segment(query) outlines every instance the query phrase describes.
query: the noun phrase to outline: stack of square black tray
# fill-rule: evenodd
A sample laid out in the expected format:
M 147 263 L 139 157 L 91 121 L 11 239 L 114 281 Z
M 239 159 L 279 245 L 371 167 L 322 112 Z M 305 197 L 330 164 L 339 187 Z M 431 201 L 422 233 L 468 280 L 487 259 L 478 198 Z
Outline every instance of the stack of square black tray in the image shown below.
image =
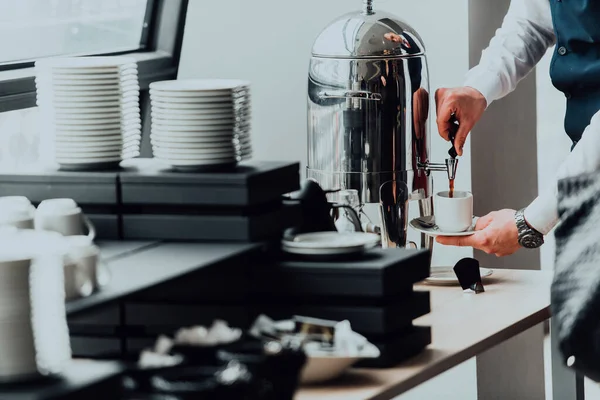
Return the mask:
M 263 313 L 275 319 L 286 318 L 296 315 L 339 321 L 347 320 L 351 323 L 353 330 L 365 336 L 381 350 L 380 359 L 362 362 L 363 366 L 390 367 L 421 352 L 431 341 L 431 328 L 413 325 L 414 320 L 430 312 L 430 293 L 426 291 L 415 291 L 412 286 L 429 276 L 430 266 L 430 252 L 426 250 L 396 249 L 379 249 L 368 253 L 361 258 L 349 261 L 310 261 L 289 259 L 261 268 L 254 268 L 250 285 L 256 290 L 250 301 L 254 308 L 253 317 Z
M 34 170 L 0 174 L 0 196 L 25 196 L 36 206 L 44 200 L 55 198 L 71 198 L 76 201 L 83 211 L 90 219 L 96 230 L 97 237 L 107 239 L 118 239 L 120 235 L 120 224 L 118 212 L 119 204 L 118 171 L 98 172 L 67 172 L 48 169 L 50 170 Z
M 122 163 L 123 167 L 117 171 L 97 172 L 69 172 L 50 170 L 0 175 L 0 196 L 26 196 L 35 204 L 50 198 L 73 198 L 96 227 L 98 239 L 208 241 L 226 241 L 245 242 L 268 241 L 280 238 L 285 229 L 296 224 L 301 216 L 298 206 L 283 205 L 282 196 L 299 189 L 300 183 L 299 163 L 250 161 L 243 163 L 228 171 L 216 172 L 176 172 L 162 166 L 153 159 L 135 159 Z
M 296 223 L 299 210 L 282 204 L 282 195 L 298 190 L 300 181 L 299 164 L 282 162 L 253 162 L 241 165 L 229 172 L 180 173 L 142 162 L 137 166 L 133 165 L 120 174 L 123 215 L 123 238 L 128 239 L 231 241 L 252 242 L 280 238 L 283 230 Z

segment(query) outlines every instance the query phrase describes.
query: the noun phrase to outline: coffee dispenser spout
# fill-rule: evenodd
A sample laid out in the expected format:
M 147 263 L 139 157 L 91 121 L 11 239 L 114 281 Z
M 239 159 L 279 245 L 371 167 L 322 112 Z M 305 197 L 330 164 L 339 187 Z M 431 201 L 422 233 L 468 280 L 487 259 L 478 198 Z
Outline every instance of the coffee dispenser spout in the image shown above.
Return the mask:
M 446 167 L 448 175 L 448 179 L 450 180 L 454 180 L 456 176 L 456 174 L 458 163 L 458 159 L 456 158 L 450 158 L 446 159 Z
M 455 180 L 458 163 L 459 162 L 458 158 L 447 158 L 444 164 L 440 163 L 434 163 L 428 162 L 419 164 L 419 167 L 425 170 L 428 174 L 431 172 L 446 172 L 449 180 Z

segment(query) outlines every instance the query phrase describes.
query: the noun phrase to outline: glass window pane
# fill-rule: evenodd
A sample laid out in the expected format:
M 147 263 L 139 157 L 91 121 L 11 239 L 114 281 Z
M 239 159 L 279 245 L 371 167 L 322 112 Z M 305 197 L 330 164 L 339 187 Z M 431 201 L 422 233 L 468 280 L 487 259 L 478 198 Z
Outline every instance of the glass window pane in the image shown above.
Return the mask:
M 40 152 L 40 148 L 45 148 L 39 140 L 44 140 L 43 137 L 48 135 L 40 135 L 40 130 L 37 107 L 9 112 L 0 113 L 0 171 L 27 169 L 32 166 L 47 161 Z M 51 150 L 46 157 L 51 156 Z
M 139 50 L 145 22 L 148 0 L 0 0 L 0 35 L 3 39 L 0 54 L 0 63 L 21 62 L 51 56 L 95 54 Z

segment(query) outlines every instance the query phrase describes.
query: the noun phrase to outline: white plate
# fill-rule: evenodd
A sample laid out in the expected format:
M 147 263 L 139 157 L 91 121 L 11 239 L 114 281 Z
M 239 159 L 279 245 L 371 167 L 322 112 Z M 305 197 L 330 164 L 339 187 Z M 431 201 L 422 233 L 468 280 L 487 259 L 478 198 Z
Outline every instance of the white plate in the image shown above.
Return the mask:
M 215 97 L 200 99 L 193 101 L 180 102 L 172 101 L 165 101 L 162 99 L 157 99 L 151 98 L 151 102 L 152 106 L 167 108 L 184 109 L 190 109 L 203 108 L 207 104 L 218 104 L 222 106 L 230 103 L 233 107 L 233 101 L 232 97 L 228 97 L 218 96 L 220 97 Z
M 36 87 L 40 93 L 56 94 L 65 93 L 76 93 L 77 96 L 81 92 L 87 92 L 94 91 L 101 95 L 105 95 L 109 93 L 121 93 L 129 91 L 140 91 L 140 86 L 136 84 L 116 85 L 103 85 L 99 86 L 77 85 L 73 85 L 69 86 L 65 85 L 60 86 L 60 85 L 53 86 L 49 85 L 36 85 Z
M 236 163 L 235 159 L 201 160 L 179 160 L 162 158 L 154 157 L 158 160 L 166 164 L 170 165 L 174 167 L 197 167 L 210 166 L 231 165 Z
M 452 267 L 431 267 L 430 277 L 426 278 L 424 282 L 431 285 L 448 286 L 455 286 L 460 284 Z M 493 270 L 486 268 L 480 268 L 480 273 L 482 280 L 489 277 L 493 274 Z
M 38 97 L 37 102 L 38 106 L 44 106 L 53 109 L 76 108 L 85 108 L 108 107 L 126 107 L 135 104 L 139 106 L 139 96 L 130 96 L 130 97 L 107 101 L 95 101 L 93 97 L 85 98 L 78 98 L 82 100 L 77 100 L 77 98 L 66 100 L 60 100 Z
M 54 129 L 53 134 L 57 137 L 85 137 L 100 136 L 107 137 L 107 136 L 112 138 L 117 137 L 121 137 L 128 138 L 134 136 L 139 136 L 142 129 L 136 128 L 126 131 L 120 129 L 112 129 L 90 130 L 85 131 L 81 130 L 60 130 Z
M 155 132 L 151 134 L 151 141 L 158 143 L 168 144 L 176 146 L 199 145 L 205 145 L 209 144 L 218 145 L 233 143 L 233 137 L 230 135 L 215 135 L 193 136 L 182 136 L 166 135 Z
M 199 104 L 194 108 L 186 108 L 178 107 L 178 105 L 173 103 L 168 104 L 164 107 L 161 102 L 161 104 L 152 104 L 152 112 L 159 112 L 180 115 L 192 115 L 196 114 L 200 112 L 212 112 L 212 110 L 235 110 L 234 105 L 230 102 L 228 103 L 211 103 Z
M 214 158 L 227 157 L 235 154 L 235 150 L 232 146 L 223 148 L 213 149 L 202 148 L 190 149 L 174 149 L 161 147 L 157 146 L 153 146 L 153 152 L 158 155 L 168 158 L 178 158 L 197 157 L 206 158 L 214 156 Z
M 54 144 L 56 148 L 68 149 L 75 148 L 104 148 L 108 147 L 112 148 L 117 146 L 124 148 L 135 145 L 140 146 L 141 138 L 114 139 L 102 140 L 103 136 L 96 140 L 79 140 L 79 138 L 67 138 L 59 137 L 54 139 Z M 86 137 L 85 139 L 90 139 Z
M 133 90 L 131 93 L 125 96 L 119 94 L 101 95 L 91 92 L 85 95 L 72 96 L 58 95 L 52 95 L 38 94 L 38 101 L 45 102 L 56 102 L 60 103 L 69 102 L 119 102 L 117 103 L 132 101 L 139 99 L 139 92 Z
M 102 157 L 80 158 L 56 158 L 55 161 L 59 164 L 63 165 L 76 164 L 84 164 L 103 163 L 118 162 L 124 159 L 120 156 L 112 157 Z
M 42 107 L 42 112 L 47 113 L 58 115 L 86 114 L 113 113 L 120 113 L 124 114 L 129 113 L 140 113 L 140 108 L 138 104 L 133 104 L 125 107 L 117 106 L 99 107 L 63 108 L 54 108 Z
M 308 249 L 312 250 L 319 249 L 329 250 L 333 249 L 335 250 L 347 248 L 364 247 L 369 247 L 374 246 L 381 242 L 380 235 L 368 233 L 356 232 L 316 232 L 296 235 L 293 240 L 289 241 L 286 240 L 282 242 L 286 247 L 300 249 Z
M 118 69 L 130 67 L 136 65 L 136 61 L 134 57 L 118 56 L 95 56 L 91 57 L 60 57 L 40 60 L 35 63 L 36 68 L 45 68 L 60 69 L 64 68 L 69 69 L 91 69 L 101 68 L 104 69 Z
M 67 100 L 76 98 L 87 97 L 92 98 L 88 100 L 94 101 L 96 98 L 105 100 L 108 97 L 115 97 L 119 98 L 130 97 L 139 97 L 140 91 L 134 87 L 134 88 L 121 91 L 120 89 L 100 90 L 83 90 L 75 92 L 48 90 L 38 90 L 37 93 L 38 98 L 45 99 L 56 99 Z
M 235 99 L 231 96 L 214 96 L 192 97 L 187 97 L 183 98 L 171 97 L 169 98 L 156 96 L 151 95 L 150 97 L 152 102 L 174 104 L 191 104 L 189 105 L 201 104 L 209 102 L 223 102 L 232 101 Z
M 115 78 L 125 78 L 131 76 L 137 76 L 138 72 L 137 68 L 130 68 L 125 69 L 102 72 L 104 71 L 94 71 L 75 69 L 68 70 L 38 69 L 36 71 L 36 75 L 49 79 L 63 79 L 84 80 L 95 79 L 102 80 L 106 79 L 111 80 Z
M 231 127 L 227 127 L 223 128 L 218 126 L 208 127 L 204 129 L 198 129 L 188 130 L 169 128 L 165 129 L 157 126 L 152 126 L 151 130 L 152 134 L 156 133 L 163 136 L 174 136 L 183 137 L 188 136 L 192 137 L 207 136 L 214 136 L 219 135 L 231 137 L 233 140 L 233 130 Z
M 160 142 L 162 141 L 151 140 L 151 143 L 154 149 L 155 148 L 166 151 L 177 151 L 188 150 L 192 151 L 199 150 L 215 150 L 215 151 L 223 149 L 247 150 L 251 150 L 251 147 L 247 145 L 242 145 L 242 146 L 233 144 L 231 141 L 212 143 L 186 143 L 184 144 L 178 143 Z
M 204 163 L 210 163 L 214 162 L 223 163 L 229 163 L 235 161 L 236 156 L 233 152 L 229 154 L 216 154 L 194 155 L 184 155 L 156 153 L 153 152 L 154 157 L 158 159 L 164 160 L 168 160 L 170 162 L 181 162 Z
M 172 124 L 167 122 L 157 122 L 153 121 L 151 126 L 157 129 L 162 130 L 188 131 L 212 129 L 229 129 L 233 130 L 234 126 L 235 125 L 233 121 L 221 120 L 206 120 L 204 121 L 186 121 L 182 123 L 176 123 Z
M 178 79 L 180 80 L 175 80 L 156 82 L 150 83 L 150 90 L 165 91 L 178 91 L 185 92 L 208 91 L 231 90 L 242 87 L 249 87 L 251 82 L 247 81 L 230 79 Z
M 119 86 L 131 84 L 140 84 L 137 75 L 117 76 L 119 75 L 110 76 L 100 79 L 74 79 L 67 77 L 43 75 L 38 75 L 36 78 L 36 83 L 41 86 L 49 85 L 54 87 L 59 86 L 115 86 Z
M 425 227 L 418 222 L 418 217 L 410 221 L 410 226 L 419 232 L 420 232 L 433 237 L 440 236 L 451 236 L 456 237 L 473 235 L 475 232 L 475 226 L 478 218 L 474 216 L 472 226 L 468 230 L 464 232 L 446 232 L 442 231 L 435 225 L 432 227 Z

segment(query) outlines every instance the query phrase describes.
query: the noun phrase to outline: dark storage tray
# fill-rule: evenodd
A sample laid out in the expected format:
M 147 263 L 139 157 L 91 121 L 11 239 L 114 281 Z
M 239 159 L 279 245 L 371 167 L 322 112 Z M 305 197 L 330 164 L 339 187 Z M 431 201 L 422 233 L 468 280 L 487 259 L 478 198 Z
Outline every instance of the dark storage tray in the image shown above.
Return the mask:
M 410 358 L 414 357 L 424 351 L 427 346 L 431 343 L 432 339 L 431 328 L 422 326 L 413 326 L 405 331 L 393 336 L 386 340 L 382 341 L 372 340 L 372 343 L 378 347 L 381 353 L 379 359 L 368 360 L 364 360 L 358 363 L 355 367 L 372 368 L 389 368 L 394 367 Z
M 95 214 L 85 213 L 92 223 L 96 231 L 96 239 L 113 240 L 117 240 L 121 238 L 120 231 L 120 224 L 118 215 L 101 214 Z
M 58 198 L 71 198 L 80 204 L 117 205 L 119 201 L 118 196 L 118 171 L 102 172 L 66 172 L 50 170 L 46 171 L 22 172 L 11 174 L 0 174 L 0 196 L 25 196 L 35 204 L 47 199 Z
M 295 296 L 319 296 L 372 297 L 376 298 L 409 295 L 412 291 L 413 284 L 421 281 L 429 276 L 431 254 L 426 250 L 398 249 L 378 249 L 370 252 L 361 258 L 355 260 L 322 262 L 302 261 L 286 261 L 272 265 L 266 264 L 253 270 L 251 286 L 255 288 L 259 294 Z
M 225 215 L 147 214 L 126 214 L 122 216 L 123 234 L 123 239 L 149 239 L 182 241 L 193 240 L 247 242 L 276 239 L 281 237 L 284 230 L 296 223 L 298 211 L 297 207 L 281 205 L 277 208 L 251 215 Z
M 218 305 L 192 305 L 145 303 L 126 303 L 125 311 L 126 330 L 132 335 L 139 336 L 167 334 L 172 334 L 180 328 L 202 325 L 208 328 L 217 319 L 226 321 L 232 327 L 245 328 L 249 326 L 247 308 L 242 304 L 236 306 Z
M 260 162 L 254 161 L 240 164 L 237 168 L 230 172 L 194 173 L 175 172 L 145 160 L 140 161 L 136 160 L 138 167 L 134 161 L 120 176 L 123 204 L 132 205 L 170 205 L 240 207 L 247 207 L 277 201 L 284 194 L 298 190 L 300 182 L 300 168 L 299 163 L 280 162 Z
M 430 312 L 430 292 L 414 292 L 409 296 L 381 306 L 361 306 L 360 303 L 351 305 L 329 305 L 326 301 L 319 305 L 286 304 L 282 301 L 274 301 L 270 304 L 255 306 L 252 319 L 261 314 L 265 314 L 276 320 L 288 319 L 296 315 L 337 321 L 348 320 L 354 331 L 364 335 L 386 335 L 400 331 L 412 326 L 413 320 Z

